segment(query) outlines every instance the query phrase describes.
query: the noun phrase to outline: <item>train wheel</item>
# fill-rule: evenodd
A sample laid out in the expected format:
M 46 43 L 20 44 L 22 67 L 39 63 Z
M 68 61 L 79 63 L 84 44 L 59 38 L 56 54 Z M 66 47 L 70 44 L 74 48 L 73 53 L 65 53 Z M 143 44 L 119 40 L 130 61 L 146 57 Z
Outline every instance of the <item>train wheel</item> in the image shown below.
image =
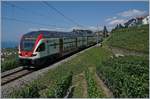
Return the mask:
M 42 65 L 45 65 L 47 61 L 47 59 L 43 59 L 39 60 L 36 60 L 34 63 L 34 67 L 38 68 L 45 67 Z

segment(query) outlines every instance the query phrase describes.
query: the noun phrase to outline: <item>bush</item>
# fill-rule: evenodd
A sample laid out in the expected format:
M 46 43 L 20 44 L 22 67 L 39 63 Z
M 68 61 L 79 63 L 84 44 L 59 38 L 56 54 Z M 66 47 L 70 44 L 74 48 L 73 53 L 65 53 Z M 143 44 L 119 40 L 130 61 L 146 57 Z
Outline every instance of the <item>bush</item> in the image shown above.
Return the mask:
M 40 96 L 39 92 L 40 88 L 37 83 L 33 83 L 31 84 L 30 84 L 25 87 L 21 90 L 19 90 L 15 93 L 12 93 L 11 97 L 18 98 L 36 98 L 40 97 Z
M 72 71 L 68 76 L 64 77 L 61 82 L 58 82 L 55 92 L 55 96 L 58 98 L 62 98 L 66 95 L 69 88 L 71 84 L 72 80 Z
M 19 61 L 16 59 L 11 59 L 13 60 L 8 60 L 2 63 L 1 66 L 1 70 L 2 72 L 15 68 L 19 66 Z
M 48 88 L 45 96 L 48 98 L 61 98 L 65 97 L 70 86 L 71 86 L 73 73 L 71 71 L 68 75 L 63 77 L 57 81 L 56 82 L 56 86 L 52 86 L 49 88 Z

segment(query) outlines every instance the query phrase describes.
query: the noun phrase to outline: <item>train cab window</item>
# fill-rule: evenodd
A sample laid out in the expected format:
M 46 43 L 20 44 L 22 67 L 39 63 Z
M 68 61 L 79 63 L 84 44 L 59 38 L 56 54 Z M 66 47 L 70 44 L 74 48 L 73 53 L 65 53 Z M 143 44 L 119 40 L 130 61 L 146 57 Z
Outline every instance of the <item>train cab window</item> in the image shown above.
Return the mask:
M 45 43 L 41 43 L 37 49 L 36 52 L 40 52 L 45 50 Z

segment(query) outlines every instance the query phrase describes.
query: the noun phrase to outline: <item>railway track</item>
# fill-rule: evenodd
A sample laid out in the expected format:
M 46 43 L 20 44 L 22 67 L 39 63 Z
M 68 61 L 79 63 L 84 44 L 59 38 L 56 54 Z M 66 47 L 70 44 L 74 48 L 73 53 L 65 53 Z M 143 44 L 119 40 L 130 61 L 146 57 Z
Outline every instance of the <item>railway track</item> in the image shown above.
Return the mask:
M 16 69 L 9 72 L 3 73 L 2 72 L 1 81 L 1 85 L 4 85 L 10 82 L 22 77 L 28 74 L 33 72 L 33 70 L 29 70 L 21 68 L 17 69 L 19 68 Z

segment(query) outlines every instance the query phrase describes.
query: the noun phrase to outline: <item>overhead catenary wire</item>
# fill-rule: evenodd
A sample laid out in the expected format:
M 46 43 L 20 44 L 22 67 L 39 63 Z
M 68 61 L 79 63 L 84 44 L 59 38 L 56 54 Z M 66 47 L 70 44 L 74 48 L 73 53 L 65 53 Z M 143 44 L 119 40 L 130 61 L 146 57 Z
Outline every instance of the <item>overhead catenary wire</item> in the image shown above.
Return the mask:
M 44 26 L 48 26 L 49 28 L 49 26 L 57 28 L 65 28 L 63 27 L 59 27 L 55 25 L 52 25 L 40 23 L 31 21 L 18 19 L 16 18 L 6 17 L 2 17 L 2 19 L 7 20 L 15 21 L 20 22 L 27 24 L 30 24 L 28 23 L 33 24 L 39 25 L 42 26 L 40 25 Z
M 59 28 L 65 28 L 63 29 L 67 28 L 67 26 L 63 26 L 53 25 L 45 24 L 36 22 L 19 19 L 15 18 L 10 17 L 12 18 L 8 17 L 3 17 L 3 19 L 12 21 L 21 22 L 27 24 L 29 23 L 32 24 L 40 25 L 41 27 L 41 25 L 55 27 L 56 29 Z M 26 9 L 15 4 L 14 3 L 6 2 L 7 5 L 11 5 L 14 9 L 15 6 L 15 8 L 23 11 L 28 11 Z M 48 18 L 50 17 L 43 14 L 42 14 L 31 10 L 27 12 L 33 15 L 41 16 L 42 17 Z
M 66 28 L 66 26 L 64 27 L 65 26 L 60 26 L 45 24 L 36 22 L 24 20 L 15 18 L 16 17 L 12 18 L 14 17 L 3 17 L 3 19 L 8 20 L 19 22 L 21 22 L 26 24 L 30 23 L 28 24 L 34 24 L 38 25 L 49 26 L 59 28 Z M 78 27 L 82 27 L 84 26 L 80 25 L 76 22 L 70 18 L 65 15 L 56 8 L 53 6 L 49 4 L 45 1 L 43 1 L 44 4 L 50 8 L 54 10 L 59 14 L 65 18 L 67 20 L 68 20 L 74 24 Z M 28 11 L 26 9 L 13 3 L 7 2 L 6 3 L 7 5 L 11 5 L 14 9 L 15 6 L 15 8 L 23 11 Z M 30 11 L 27 12 L 34 15 L 35 15 L 35 14 L 42 17 L 49 17 L 44 15 L 45 14 L 38 13 L 34 11 L 30 10 Z
M 77 26 L 81 27 L 85 27 L 84 26 L 79 24 L 72 19 L 65 15 L 59 10 L 55 7 L 45 1 L 42 1 L 43 3 L 44 4 L 48 7 L 52 9 L 58 13 L 60 15 L 64 17 L 64 18 Z
M 41 16 L 42 17 L 48 18 L 50 17 L 43 14 L 42 14 L 31 10 L 27 12 L 33 15 Z M 22 7 L 20 7 L 15 4 L 8 2 L 6 2 L 7 5 L 11 5 L 11 6 L 23 11 L 26 11 L 26 9 Z

